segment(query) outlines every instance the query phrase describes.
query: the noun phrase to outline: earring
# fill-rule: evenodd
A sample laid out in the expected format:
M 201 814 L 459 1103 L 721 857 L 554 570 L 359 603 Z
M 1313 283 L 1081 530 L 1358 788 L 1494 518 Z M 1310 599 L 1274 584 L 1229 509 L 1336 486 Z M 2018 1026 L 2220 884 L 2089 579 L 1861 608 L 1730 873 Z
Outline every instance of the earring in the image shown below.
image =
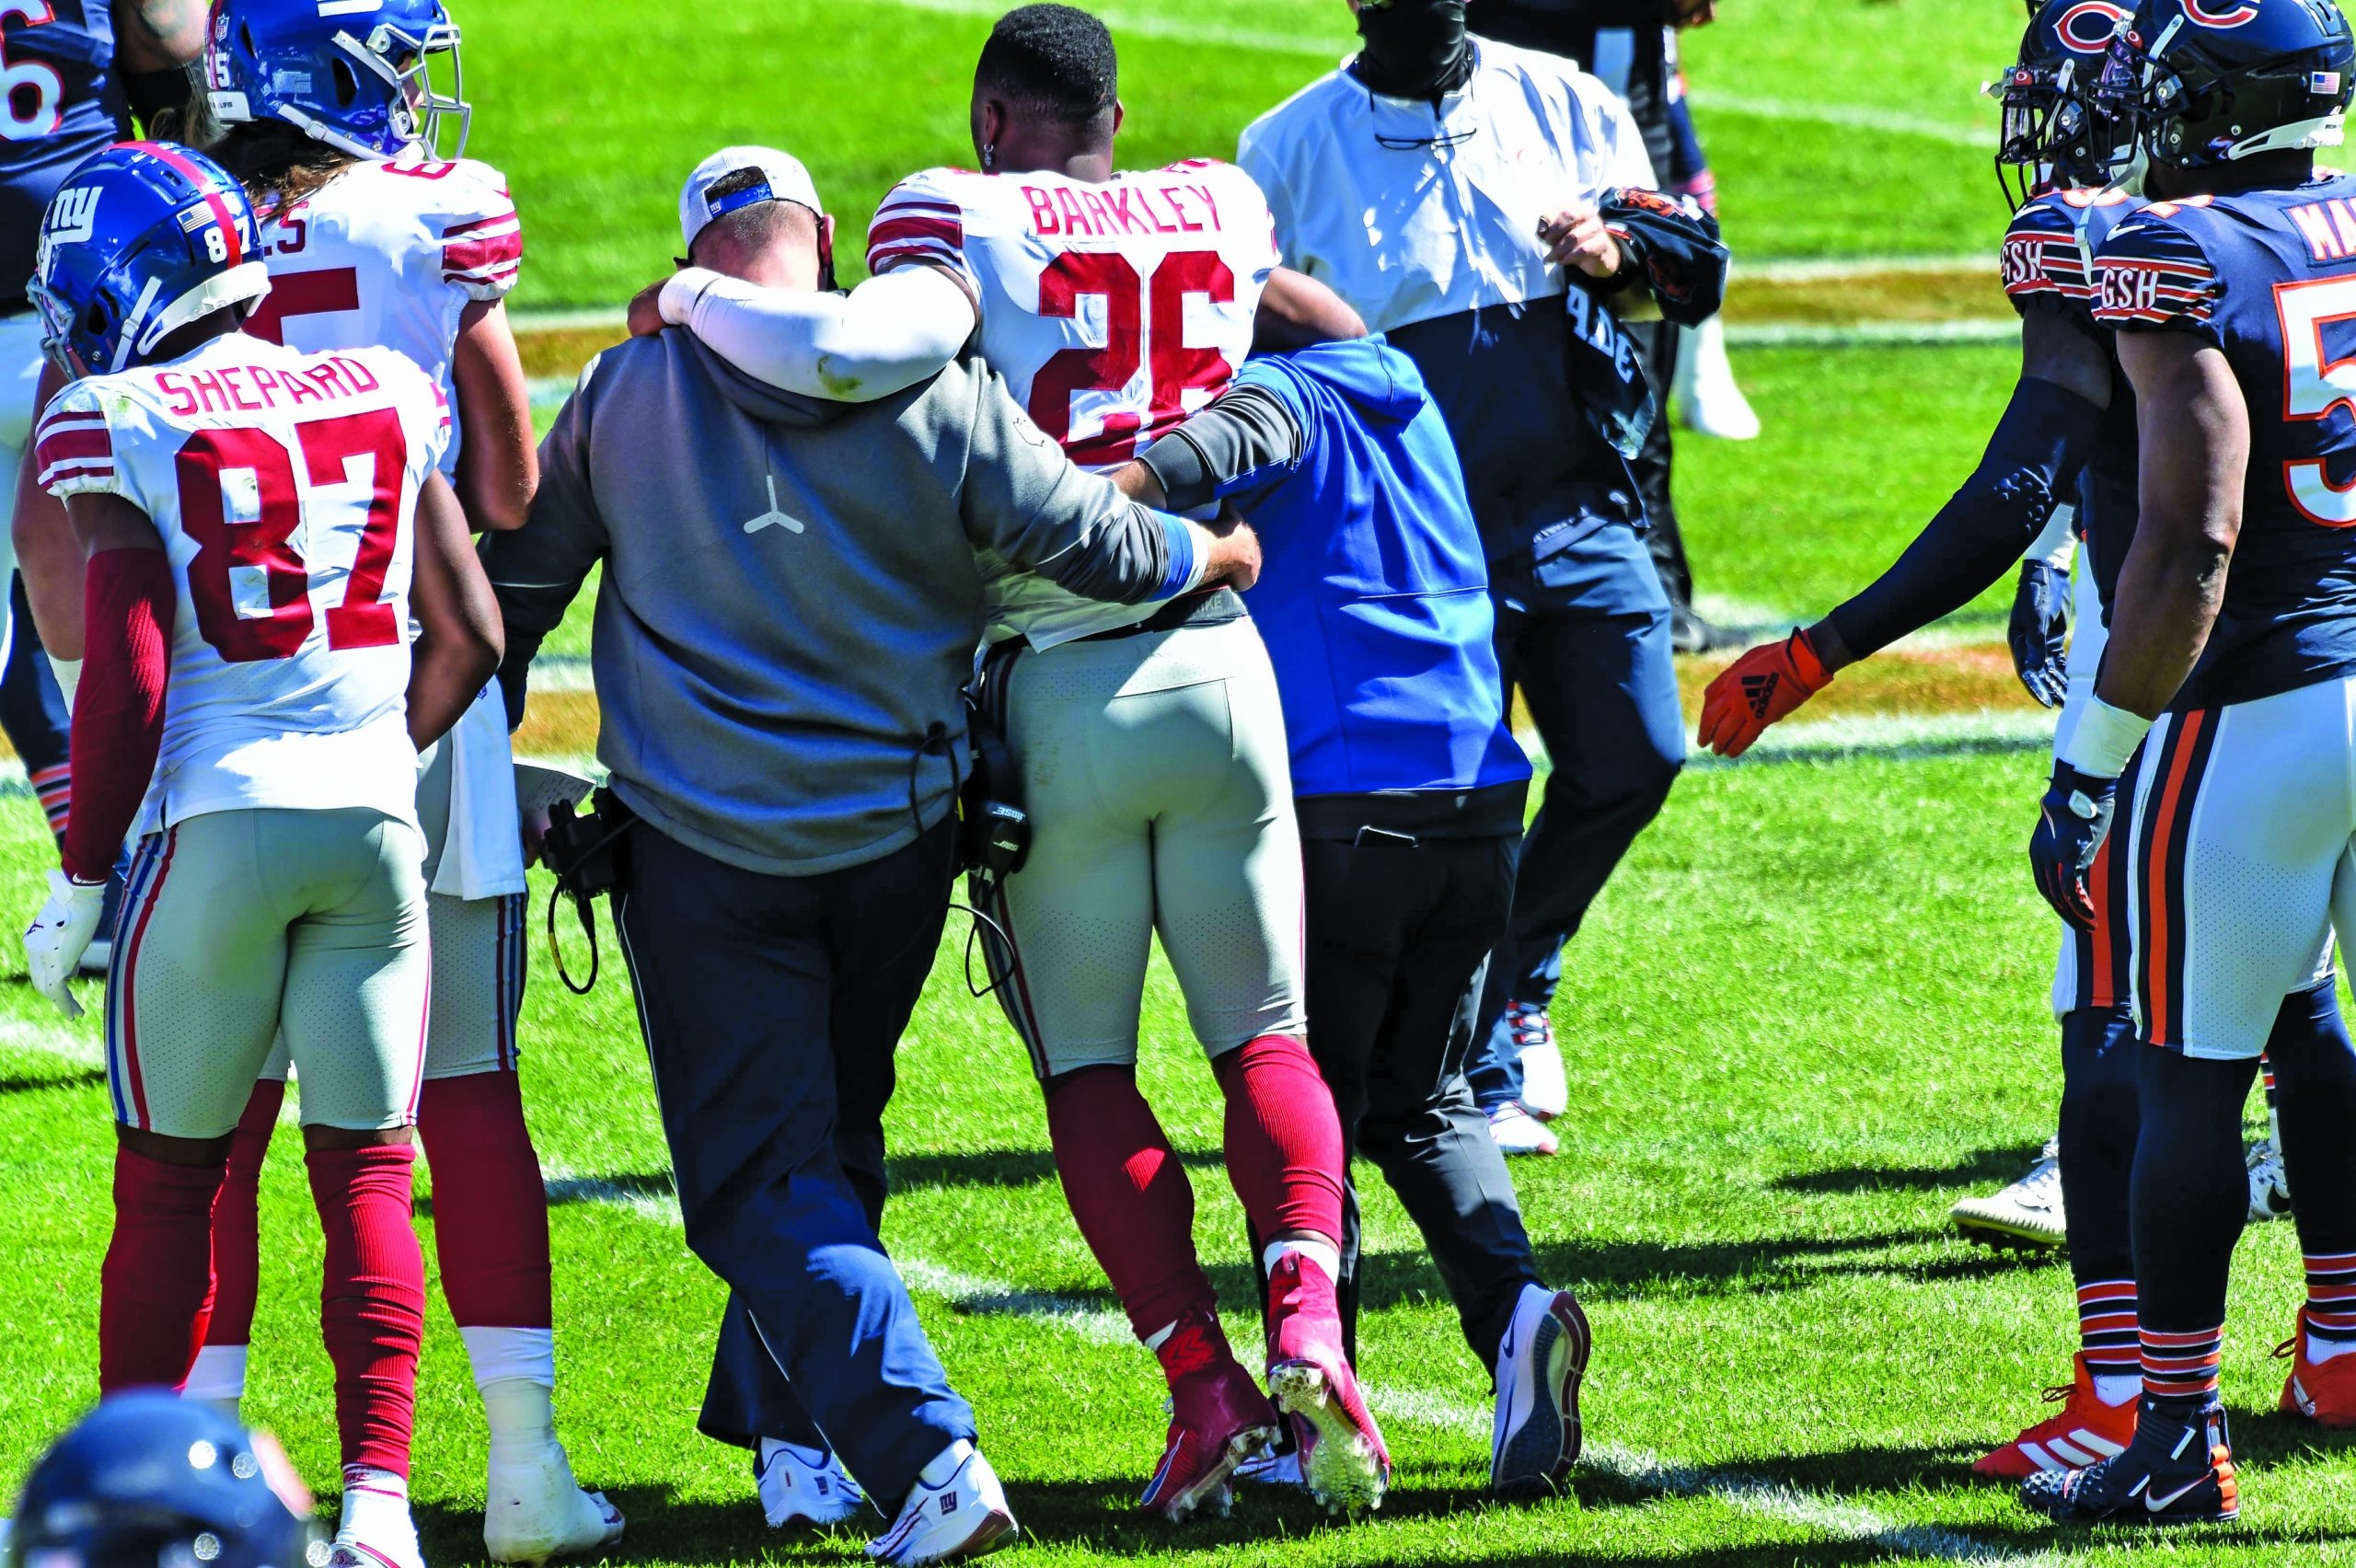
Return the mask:
M 980 158 L 982 170 L 986 172 L 993 170 L 995 163 L 995 142 L 985 145 L 981 150 Z

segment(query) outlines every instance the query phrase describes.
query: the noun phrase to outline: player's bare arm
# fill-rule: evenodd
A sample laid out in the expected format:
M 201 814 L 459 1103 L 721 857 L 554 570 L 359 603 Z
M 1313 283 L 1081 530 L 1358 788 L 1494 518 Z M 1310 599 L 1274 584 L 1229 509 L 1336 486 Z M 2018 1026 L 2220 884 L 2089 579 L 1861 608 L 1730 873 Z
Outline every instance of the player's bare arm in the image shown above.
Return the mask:
M 471 543 L 467 517 L 448 482 L 433 472 L 420 489 L 416 516 L 416 548 L 410 604 L 420 627 L 408 692 L 408 722 L 410 738 L 421 751 L 445 733 L 464 713 L 498 666 L 503 651 L 503 635 L 497 603 Z
M 2163 712 L 2198 661 L 2215 623 L 2240 528 L 2250 438 L 2247 405 L 2223 351 L 2183 332 L 2122 333 L 2119 357 L 2139 398 L 2141 436 L 2140 521 L 2121 569 L 2108 645 L 2095 689 L 2102 701 L 2149 720 Z
M 1322 342 L 1357 339 L 1368 335 L 1362 317 L 1326 284 L 1291 268 L 1276 267 L 1270 274 L 1254 314 L 1253 352 L 1282 352 Z
M 201 0 L 114 0 L 111 10 L 120 63 L 128 74 L 176 71 L 198 59 L 203 52 L 207 6 Z
M 73 661 L 83 658 L 83 586 L 85 554 L 64 505 L 36 482 L 38 466 L 28 460 L 14 478 L 16 494 L 11 533 L 32 614 L 44 648 L 55 660 Z M 63 375 L 52 365 L 43 366 L 32 413 L 34 423 L 64 384 Z
M 526 380 L 502 301 L 476 301 L 465 308 L 453 351 L 452 370 L 462 441 L 456 473 L 456 490 L 469 525 L 478 532 L 507 531 L 523 526 L 538 483 L 537 457 Z
M 1540 223 L 1538 232 L 1548 247 L 1546 259 L 1549 264 L 1575 268 L 1587 276 L 1600 280 L 1616 277 L 1622 267 L 1624 256 L 1616 237 L 1608 230 L 1598 209 L 1583 205 L 1566 209 Z

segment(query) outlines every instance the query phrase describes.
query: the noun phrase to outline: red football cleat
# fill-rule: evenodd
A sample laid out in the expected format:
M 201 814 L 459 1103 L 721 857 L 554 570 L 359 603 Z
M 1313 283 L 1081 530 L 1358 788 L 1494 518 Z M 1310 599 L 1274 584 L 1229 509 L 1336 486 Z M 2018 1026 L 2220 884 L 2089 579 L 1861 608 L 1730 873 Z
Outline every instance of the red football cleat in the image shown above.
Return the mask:
M 1380 1506 L 1392 1469 L 1384 1444 L 1342 1349 L 1342 1333 L 1333 1283 L 1320 1266 L 1293 1251 L 1281 1258 L 1269 1275 L 1268 1382 L 1276 1407 L 1291 1418 L 1304 1483 L 1330 1511 L 1349 1514 Z
M 2279 1409 L 2304 1415 L 2324 1427 L 2333 1429 L 2356 1428 L 2356 1355 L 2344 1355 L 2318 1364 L 2305 1357 L 2306 1309 L 2302 1307 L 2293 1336 L 2275 1350 L 2276 1356 L 2293 1359 L 2294 1364 L 2280 1399 Z
M 2034 1424 L 1971 1466 L 1975 1474 L 2016 1482 L 2040 1472 L 2081 1469 L 2117 1456 L 2130 1447 L 2136 1427 L 2137 1400 L 2114 1406 L 2099 1400 L 2082 1353 L 2073 1357 L 2073 1382 L 2048 1389 L 2045 1398 L 2064 1407 L 2060 1412 Z
M 1139 1500 L 1139 1506 L 1180 1523 L 1202 1505 L 1225 1516 L 1231 1502 L 1231 1478 L 1237 1467 L 1271 1447 L 1278 1437 L 1277 1415 L 1266 1397 L 1234 1357 L 1215 1315 L 1201 1309 L 1182 1320 L 1157 1351 L 1169 1381 L 1172 1421 L 1161 1462 Z

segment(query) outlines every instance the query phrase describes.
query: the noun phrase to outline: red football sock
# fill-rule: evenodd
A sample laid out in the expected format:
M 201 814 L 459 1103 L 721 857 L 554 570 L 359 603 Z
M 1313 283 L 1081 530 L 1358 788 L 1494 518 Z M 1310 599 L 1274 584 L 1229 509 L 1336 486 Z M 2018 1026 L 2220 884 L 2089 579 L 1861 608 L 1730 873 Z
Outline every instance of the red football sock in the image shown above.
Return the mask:
M 1078 1226 L 1116 1292 L 1140 1341 L 1169 1327 L 1192 1309 L 1214 1307 L 1216 1297 L 1196 1256 L 1193 1240 L 1194 1200 L 1190 1182 L 1162 1129 L 1139 1092 L 1132 1068 L 1103 1066 L 1080 1070 L 1056 1082 L 1046 1096 L 1049 1133 L 1062 1185 Z
M 422 1258 L 410 1225 L 413 1147 L 397 1146 L 310 1151 L 306 1159 L 325 1236 L 321 1331 L 335 1373 L 338 1420 L 344 1465 L 360 1464 L 404 1477 L 409 1473 L 415 1378 L 422 1331 L 424 1286 Z
M 259 1188 L 260 1174 L 284 1095 L 283 1080 L 259 1079 L 234 1134 L 226 1171 L 214 1206 L 212 1221 L 213 1264 L 216 1285 L 214 1304 L 204 1344 L 239 1347 L 249 1343 L 259 1288 Z
M 1263 1241 L 1290 1232 L 1310 1232 L 1338 1242 L 1342 1231 L 1344 1153 L 1342 1135 L 1332 1095 L 1301 1039 L 1268 1034 L 1217 1059 L 1218 1074 L 1226 1097 L 1225 1147 L 1229 1176 L 1250 1221 Z
M 184 1382 L 204 1336 L 213 1297 L 210 1216 L 224 1174 L 221 1166 L 175 1166 L 118 1147 L 114 1170 L 115 1225 L 102 1269 L 100 1316 L 100 1388 L 102 1394 L 130 1388 L 160 1386 L 176 1389 Z
M 545 1186 L 524 1114 L 517 1074 L 501 1070 L 424 1081 L 420 1105 L 419 1129 L 435 1181 L 434 1234 L 444 1291 L 455 1321 L 461 1327 L 548 1328 L 552 1325 L 550 1246 Z

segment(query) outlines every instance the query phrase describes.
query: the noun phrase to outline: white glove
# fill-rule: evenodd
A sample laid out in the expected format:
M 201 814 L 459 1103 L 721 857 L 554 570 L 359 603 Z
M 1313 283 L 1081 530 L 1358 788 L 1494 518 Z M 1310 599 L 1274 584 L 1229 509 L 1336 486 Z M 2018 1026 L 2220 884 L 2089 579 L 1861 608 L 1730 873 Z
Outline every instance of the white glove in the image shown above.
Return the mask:
M 81 959 L 94 939 L 101 917 L 106 883 L 81 883 L 59 868 L 50 870 L 50 896 L 25 932 L 25 949 L 32 985 L 69 1019 L 79 1018 L 85 1010 L 67 987 L 67 980 L 77 972 Z

